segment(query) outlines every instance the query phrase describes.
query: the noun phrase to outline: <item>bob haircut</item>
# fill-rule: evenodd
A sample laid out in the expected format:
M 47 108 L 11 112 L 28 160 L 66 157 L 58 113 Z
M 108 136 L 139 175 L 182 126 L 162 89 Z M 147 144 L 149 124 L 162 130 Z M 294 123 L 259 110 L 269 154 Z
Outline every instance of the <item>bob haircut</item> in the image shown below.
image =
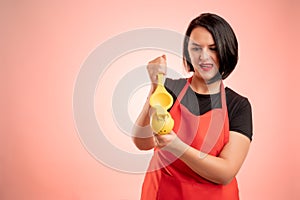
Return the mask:
M 238 59 L 238 44 L 237 39 L 234 32 L 229 23 L 219 16 L 215 14 L 208 13 L 204 13 L 191 21 L 187 29 L 184 40 L 183 51 L 183 58 L 184 64 L 188 71 L 194 71 L 194 68 L 191 63 L 189 54 L 188 49 L 189 40 L 191 33 L 193 29 L 199 27 L 203 27 L 207 29 L 213 37 L 216 46 L 218 61 L 219 59 L 219 73 L 208 82 L 213 82 L 221 78 L 224 79 L 228 77 L 234 69 L 237 63 Z

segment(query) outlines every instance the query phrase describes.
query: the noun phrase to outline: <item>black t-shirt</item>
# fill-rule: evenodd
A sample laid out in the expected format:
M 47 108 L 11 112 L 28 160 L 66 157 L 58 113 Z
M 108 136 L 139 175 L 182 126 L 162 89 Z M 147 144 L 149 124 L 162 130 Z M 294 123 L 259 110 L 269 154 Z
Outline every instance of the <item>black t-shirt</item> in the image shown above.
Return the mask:
M 252 142 L 252 114 L 251 107 L 250 103 L 247 98 L 242 96 L 235 92 L 226 86 L 225 90 L 226 96 L 226 101 L 228 113 L 229 121 L 229 127 L 230 131 L 235 131 L 240 133 L 248 137 Z M 212 109 L 222 107 L 220 93 L 209 95 L 196 93 L 189 87 L 183 97 L 181 103 L 192 113 L 196 115 L 200 115 L 204 114 Z M 167 78 L 165 82 L 165 86 L 169 93 L 173 96 L 174 102 L 186 83 L 187 79 L 177 79 L 175 80 Z

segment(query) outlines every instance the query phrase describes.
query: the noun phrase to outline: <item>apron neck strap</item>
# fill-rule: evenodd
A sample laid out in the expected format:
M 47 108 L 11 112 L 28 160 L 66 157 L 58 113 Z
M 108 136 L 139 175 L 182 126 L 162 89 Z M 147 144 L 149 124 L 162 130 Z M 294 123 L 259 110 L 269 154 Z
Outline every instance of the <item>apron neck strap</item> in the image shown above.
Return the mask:
M 222 80 L 221 79 L 220 89 L 221 97 L 221 101 L 222 109 L 225 109 L 227 112 L 226 97 L 224 85 Z M 177 98 L 178 101 L 180 102 L 185 94 L 187 90 L 191 83 L 192 79 L 192 77 L 191 77 L 189 78 L 188 78 L 185 85 L 182 90 L 179 94 Z

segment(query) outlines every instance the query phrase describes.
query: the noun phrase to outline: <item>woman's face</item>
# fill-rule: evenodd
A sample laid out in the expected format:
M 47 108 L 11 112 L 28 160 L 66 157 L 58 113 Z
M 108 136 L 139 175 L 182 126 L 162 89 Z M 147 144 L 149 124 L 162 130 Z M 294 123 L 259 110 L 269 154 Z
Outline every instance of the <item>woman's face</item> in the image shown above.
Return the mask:
M 192 30 L 188 46 L 188 49 L 192 65 L 193 65 L 195 71 L 194 75 L 199 76 L 199 78 L 204 80 L 207 81 L 214 77 L 218 72 L 219 74 L 219 64 L 216 47 L 213 37 L 207 29 L 203 27 L 197 27 Z

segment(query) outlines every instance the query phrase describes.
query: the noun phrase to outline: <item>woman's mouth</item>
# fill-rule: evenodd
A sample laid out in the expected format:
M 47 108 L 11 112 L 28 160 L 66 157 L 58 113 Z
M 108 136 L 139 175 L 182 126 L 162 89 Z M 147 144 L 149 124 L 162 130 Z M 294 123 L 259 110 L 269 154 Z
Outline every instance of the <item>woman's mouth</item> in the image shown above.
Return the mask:
M 204 71 L 209 71 L 213 68 L 213 64 L 209 63 L 201 63 L 203 64 L 199 64 L 200 68 Z

